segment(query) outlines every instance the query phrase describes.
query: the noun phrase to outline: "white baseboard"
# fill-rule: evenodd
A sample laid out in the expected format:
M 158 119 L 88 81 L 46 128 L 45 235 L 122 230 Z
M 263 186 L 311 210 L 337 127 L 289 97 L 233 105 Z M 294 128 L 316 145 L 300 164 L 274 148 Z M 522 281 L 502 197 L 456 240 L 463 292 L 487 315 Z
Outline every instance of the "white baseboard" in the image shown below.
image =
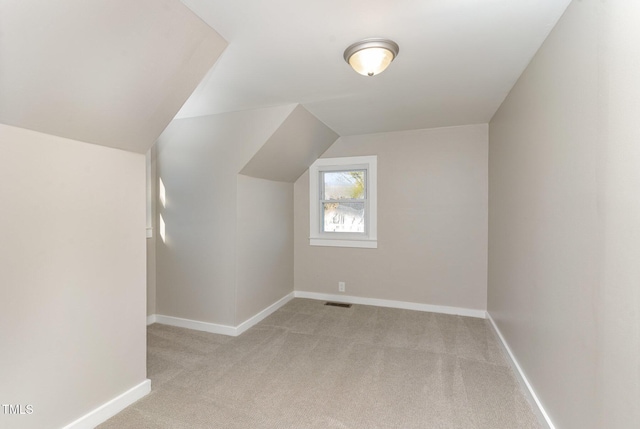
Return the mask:
M 236 329 L 238 328 L 231 326 L 199 321 L 163 315 L 155 315 L 155 322 L 161 324 L 178 327 L 190 329 L 229 336 L 237 336 Z
M 273 313 L 282 307 L 294 298 L 294 293 L 292 292 L 268 307 L 252 317 L 243 322 L 236 327 L 237 335 L 241 334 L 253 326 L 260 322 Z
M 356 304 L 405 309 L 427 312 L 431 312 L 480 318 L 486 318 L 486 311 L 472 309 L 425 304 L 351 296 L 324 294 L 300 291 L 294 291 L 274 303 L 237 326 L 223 325 L 213 323 L 162 315 L 152 315 L 147 317 L 147 324 L 156 323 L 231 336 L 238 336 L 270 315 L 286 304 L 295 297 L 319 300 L 334 301 Z
M 146 380 L 97 408 L 80 418 L 66 426 L 62 429 L 92 429 L 114 416 L 132 404 L 150 393 L 151 389 L 151 381 L 147 378 Z
M 162 315 L 152 315 L 147 317 L 147 324 L 157 323 L 201 331 L 230 336 L 238 336 L 276 311 L 294 298 L 294 293 L 292 292 L 237 326 L 224 325 L 207 322 L 203 322 L 194 320 Z
M 539 420 L 547 424 L 549 429 L 555 429 L 554 425 L 524 373 L 508 344 L 489 312 L 487 312 L 487 317 L 491 325 L 499 338 L 502 345 L 509 357 L 512 368 L 517 375 L 520 383 L 528 394 L 533 404 L 535 404 L 534 410 L 538 415 Z
M 486 319 L 486 311 L 482 310 L 454 307 L 427 304 L 399 301 L 360 297 L 344 295 L 324 294 L 312 292 L 299 291 L 295 291 L 294 296 L 298 298 L 305 298 L 317 300 L 334 301 L 353 304 L 367 305 L 392 308 L 405 309 L 418 311 L 439 313 L 463 316 Z

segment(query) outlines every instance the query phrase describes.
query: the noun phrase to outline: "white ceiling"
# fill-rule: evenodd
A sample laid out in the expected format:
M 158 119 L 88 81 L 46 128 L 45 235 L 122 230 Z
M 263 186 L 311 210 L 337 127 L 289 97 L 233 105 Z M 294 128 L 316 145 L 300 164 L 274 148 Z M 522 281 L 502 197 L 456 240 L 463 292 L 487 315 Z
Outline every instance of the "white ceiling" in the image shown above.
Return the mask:
M 0 0 L 0 123 L 97 144 L 144 153 L 150 147 L 174 116 L 189 117 L 298 103 L 340 135 L 348 135 L 488 122 L 571 0 L 180 0 L 43 0 Z M 365 78 L 352 71 L 342 58 L 344 49 L 355 41 L 372 37 L 390 37 L 400 45 L 400 54 L 384 74 Z
M 180 0 L 226 39 L 230 45 L 180 111 L 177 117 L 191 117 L 299 102 L 340 135 L 348 135 L 488 122 L 543 41 L 568 5 L 570 0 L 242 0 Z M 386 72 L 374 77 L 363 77 L 351 70 L 342 58 L 344 49 L 353 42 L 370 37 L 388 37 L 399 44 L 401 52 Z

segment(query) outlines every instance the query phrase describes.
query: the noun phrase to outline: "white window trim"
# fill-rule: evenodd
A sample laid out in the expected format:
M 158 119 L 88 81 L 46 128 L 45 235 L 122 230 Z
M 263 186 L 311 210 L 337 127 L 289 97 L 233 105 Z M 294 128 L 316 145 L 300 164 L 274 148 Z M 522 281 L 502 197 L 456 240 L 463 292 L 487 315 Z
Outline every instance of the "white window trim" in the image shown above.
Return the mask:
M 310 203 L 310 245 L 317 246 L 349 247 L 366 248 L 377 248 L 377 156 L 359 156 L 357 157 L 327 158 L 318 159 L 309 167 Z M 365 210 L 367 230 L 364 234 L 360 234 L 336 232 L 326 233 L 321 231 L 320 210 L 320 184 L 319 177 L 321 171 L 344 170 L 349 169 L 367 169 L 367 206 Z

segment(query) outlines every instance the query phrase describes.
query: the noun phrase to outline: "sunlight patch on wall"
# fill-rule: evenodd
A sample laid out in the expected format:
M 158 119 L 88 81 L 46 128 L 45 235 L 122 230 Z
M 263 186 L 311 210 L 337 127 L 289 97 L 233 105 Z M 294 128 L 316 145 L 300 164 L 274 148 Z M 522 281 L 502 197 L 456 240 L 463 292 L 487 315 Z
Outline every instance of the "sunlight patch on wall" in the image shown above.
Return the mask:
M 166 191 L 165 187 L 161 178 L 159 178 L 159 199 L 161 203 L 163 208 L 167 207 L 166 206 Z
M 163 215 L 159 215 L 159 233 L 163 243 L 166 243 L 166 229 L 164 220 L 162 216 Z

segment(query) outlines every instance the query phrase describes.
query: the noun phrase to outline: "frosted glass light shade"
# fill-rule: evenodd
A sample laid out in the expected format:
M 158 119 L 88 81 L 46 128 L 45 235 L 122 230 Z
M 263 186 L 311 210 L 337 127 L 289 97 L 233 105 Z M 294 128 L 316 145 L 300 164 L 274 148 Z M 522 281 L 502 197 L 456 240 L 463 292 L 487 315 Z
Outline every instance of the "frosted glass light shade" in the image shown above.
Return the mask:
M 373 76 L 384 71 L 397 55 L 399 51 L 399 47 L 395 42 L 384 39 L 367 39 L 360 42 L 354 43 L 345 50 L 344 58 L 357 73 L 366 76 Z

